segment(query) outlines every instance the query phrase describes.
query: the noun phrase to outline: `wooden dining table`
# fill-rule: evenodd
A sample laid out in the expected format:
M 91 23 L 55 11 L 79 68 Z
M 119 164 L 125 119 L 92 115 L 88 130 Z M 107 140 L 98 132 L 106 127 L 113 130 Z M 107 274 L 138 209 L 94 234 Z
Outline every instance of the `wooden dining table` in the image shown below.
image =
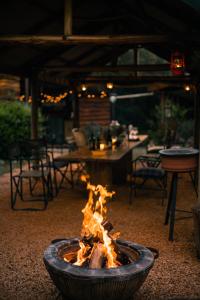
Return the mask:
M 129 141 L 125 142 L 120 146 L 116 148 L 101 150 L 92 151 L 85 147 L 80 147 L 78 150 L 70 152 L 66 154 L 61 155 L 55 159 L 58 160 L 66 160 L 66 163 L 81 162 L 86 164 L 87 171 L 90 176 L 90 182 L 94 184 L 111 185 L 118 185 L 123 184 L 127 182 L 127 175 L 131 173 L 132 167 L 132 151 L 143 143 L 148 139 L 148 135 L 139 135 L 138 140 L 134 141 Z

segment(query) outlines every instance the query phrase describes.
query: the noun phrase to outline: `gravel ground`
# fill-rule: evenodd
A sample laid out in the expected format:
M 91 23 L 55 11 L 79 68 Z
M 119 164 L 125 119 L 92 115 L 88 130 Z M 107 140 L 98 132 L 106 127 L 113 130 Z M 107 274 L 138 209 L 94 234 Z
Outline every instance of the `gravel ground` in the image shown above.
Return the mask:
M 45 300 L 58 299 L 58 293 L 51 280 L 43 264 L 43 253 L 52 240 L 56 238 L 79 236 L 82 219 L 81 211 L 86 201 L 82 192 L 68 188 L 62 190 L 56 199 L 49 203 L 48 210 L 41 212 L 13 212 L 9 206 L 9 184 L 7 175 L 2 175 L 0 179 L 0 250 L 0 299 L 12 300 L 16 299 L 25 300 L 34 299 Z M 168 227 L 163 225 L 166 203 L 162 207 L 159 193 L 155 192 L 140 191 L 131 207 L 128 203 L 128 187 L 117 187 L 116 199 L 109 203 L 109 219 L 113 223 L 115 230 L 121 232 L 121 238 L 159 249 L 160 255 L 142 287 L 136 294 L 134 299 L 200 299 L 200 262 L 197 258 L 193 236 L 193 218 L 176 221 L 175 228 L 175 242 L 168 242 Z M 178 208 L 189 209 L 193 206 L 196 200 L 189 176 L 185 174 L 179 181 L 177 204 Z

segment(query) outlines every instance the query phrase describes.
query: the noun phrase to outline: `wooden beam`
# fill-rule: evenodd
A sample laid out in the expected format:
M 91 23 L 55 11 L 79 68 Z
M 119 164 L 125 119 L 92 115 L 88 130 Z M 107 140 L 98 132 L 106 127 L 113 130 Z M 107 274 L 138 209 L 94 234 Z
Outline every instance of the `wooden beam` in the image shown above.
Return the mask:
M 194 87 L 194 148 L 198 148 L 199 147 L 200 139 L 200 121 L 199 117 L 200 113 L 200 87 L 198 83 L 196 83 L 196 85 Z
M 66 64 L 67 65 L 57 66 L 56 65 L 46 66 L 42 67 L 42 69 L 49 71 L 54 70 L 52 71 L 60 70 L 64 70 L 67 72 L 117 72 L 126 71 L 130 72 L 145 71 L 149 72 L 160 71 L 166 71 L 170 70 L 170 64 L 157 64 L 153 65 L 153 64 L 138 65 L 132 64 L 134 65 L 128 65 L 108 66 L 98 66 L 100 65 L 94 66 L 77 66 L 79 65 L 70 66 Z M 41 68 L 36 68 L 39 69 Z
M 64 0 L 64 34 L 65 36 L 72 35 L 72 1 L 70 0 Z
M 124 85 L 132 83 L 143 83 L 162 82 L 179 83 L 177 82 L 184 83 L 188 83 L 192 82 L 192 81 L 191 77 L 187 76 L 179 77 L 181 76 L 137 76 L 139 77 L 131 76 L 93 76 L 83 77 L 79 76 L 79 81 L 84 80 L 85 83 L 100 83 L 98 82 L 106 83 L 107 81 L 111 81 L 114 83 L 123 83 Z M 69 76 L 69 79 L 73 80 L 73 78 Z
M 159 35 L 99 35 L 71 35 L 67 36 L 57 35 L 24 35 L 4 36 L 0 36 L 0 43 L 9 43 L 32 44 L 43 44 L 47 43 L 56 44 L 70 45 L 89 44 L 114 45 L 119 44 L 155 44 L 168 43 L 187 42 L 200 44 L 200 37 L 196 35 L 188 35 L 184 34 L 184 35 L 179 34 L 179 36 Z

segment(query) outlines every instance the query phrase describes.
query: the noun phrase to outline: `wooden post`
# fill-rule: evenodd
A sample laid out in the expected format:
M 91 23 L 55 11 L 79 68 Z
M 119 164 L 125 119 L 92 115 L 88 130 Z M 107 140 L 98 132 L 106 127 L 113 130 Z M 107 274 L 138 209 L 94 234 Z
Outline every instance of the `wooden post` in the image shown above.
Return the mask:
M 200 257 L 200 153 L 199 156 L 198 168 L 197 179 L 197 188 L 198 196 L 197 203 L 193 208 L 193 212 L 194 230 L 194 237 L 196 246 L 197 256 L 199 259 Z M 200 149 L 200 123 L 199 119 L 200 115 L 200 86 L 198 85 L 197 84 L 194 93 L 194 120 L 194 147 Z
M 133 52 L 134 56 L 134 62 L 133 62 L 136 67 L 137 67 L 138 61 L 138 49 L 136 45 L 133 50 L 134 54 Z M 137 77 L 137 71 L 136 69 L 134 73 L 135 77 Z
M 38 83 L 35 77 L 34 76 L 31 80 L 31 94 L 32 98 L 31 113 L 31 139 L 37 139 L 38 137 Z
M 29 78 L 25 78 L 24 81 L 25 81 L 24 85 L 25 83 L 25 102 L 27 103 L 29 99 Z
M 79 128 L 80 125 L 79 120 L 79 100 L 77 96 L 77 92 L 75 87 L 74 86 L 73 94 L 70 95 L 71 101 L 72 101 L 72 105 L 73 121 L 73 128 Z
M 196 85 L 195 91 L 195 95 L 194 112 L 194 147 L 200 149 L 200 119 L 199 121 L 200 115 L 200 85 Z M 199 157 L 198 174 L 197 176 L 198 180 L 198 202 L 197 200 L 199 207 L 200 205 L 200 155 L 199 153 Z
M 199 146 L 199 136 L 200 122 L 199 118 L 200 114 L 200 88 L 197 84 L 194 89 L 194 148 L 198 148 Z
M 72 35 L 72 1 L 70 0 L 64 0 L 64 35 L 67 36 Z

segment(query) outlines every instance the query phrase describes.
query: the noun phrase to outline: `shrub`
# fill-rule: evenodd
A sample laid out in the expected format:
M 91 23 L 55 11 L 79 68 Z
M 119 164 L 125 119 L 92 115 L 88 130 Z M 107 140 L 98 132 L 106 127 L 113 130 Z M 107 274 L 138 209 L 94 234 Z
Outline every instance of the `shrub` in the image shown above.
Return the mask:
M 152 141 L 156 144 L 165 144 L 169 146 L 173 144 L 179 144 L 183 146 L 187 145 L 188 141 L 190 143 L 193 141 L 189 141 L 189 138 L 192 139 L 193 131 L 193 120 L 187 118 L 188 111 L 185 107 L 178 105 L 180 104 L 171 103 L 171 111 L 169 116 L 163 118 L 162 113 L 160 106 L 155 106 L 155 114 L 150 122 L 149 122 L 151 130 L 149 132 L 150 137 Z
M 0 104 L 0 159 L 6 159 L 8 151 L 12 144 L 22 140 L 30 138 L 30 134 L 31 112 L 30 106 L 26 106 L 26 105 L 16 101 L 13 102 L 9 101 L 1 101 Z M 41 121 L 41 116 L 40 119 Z

